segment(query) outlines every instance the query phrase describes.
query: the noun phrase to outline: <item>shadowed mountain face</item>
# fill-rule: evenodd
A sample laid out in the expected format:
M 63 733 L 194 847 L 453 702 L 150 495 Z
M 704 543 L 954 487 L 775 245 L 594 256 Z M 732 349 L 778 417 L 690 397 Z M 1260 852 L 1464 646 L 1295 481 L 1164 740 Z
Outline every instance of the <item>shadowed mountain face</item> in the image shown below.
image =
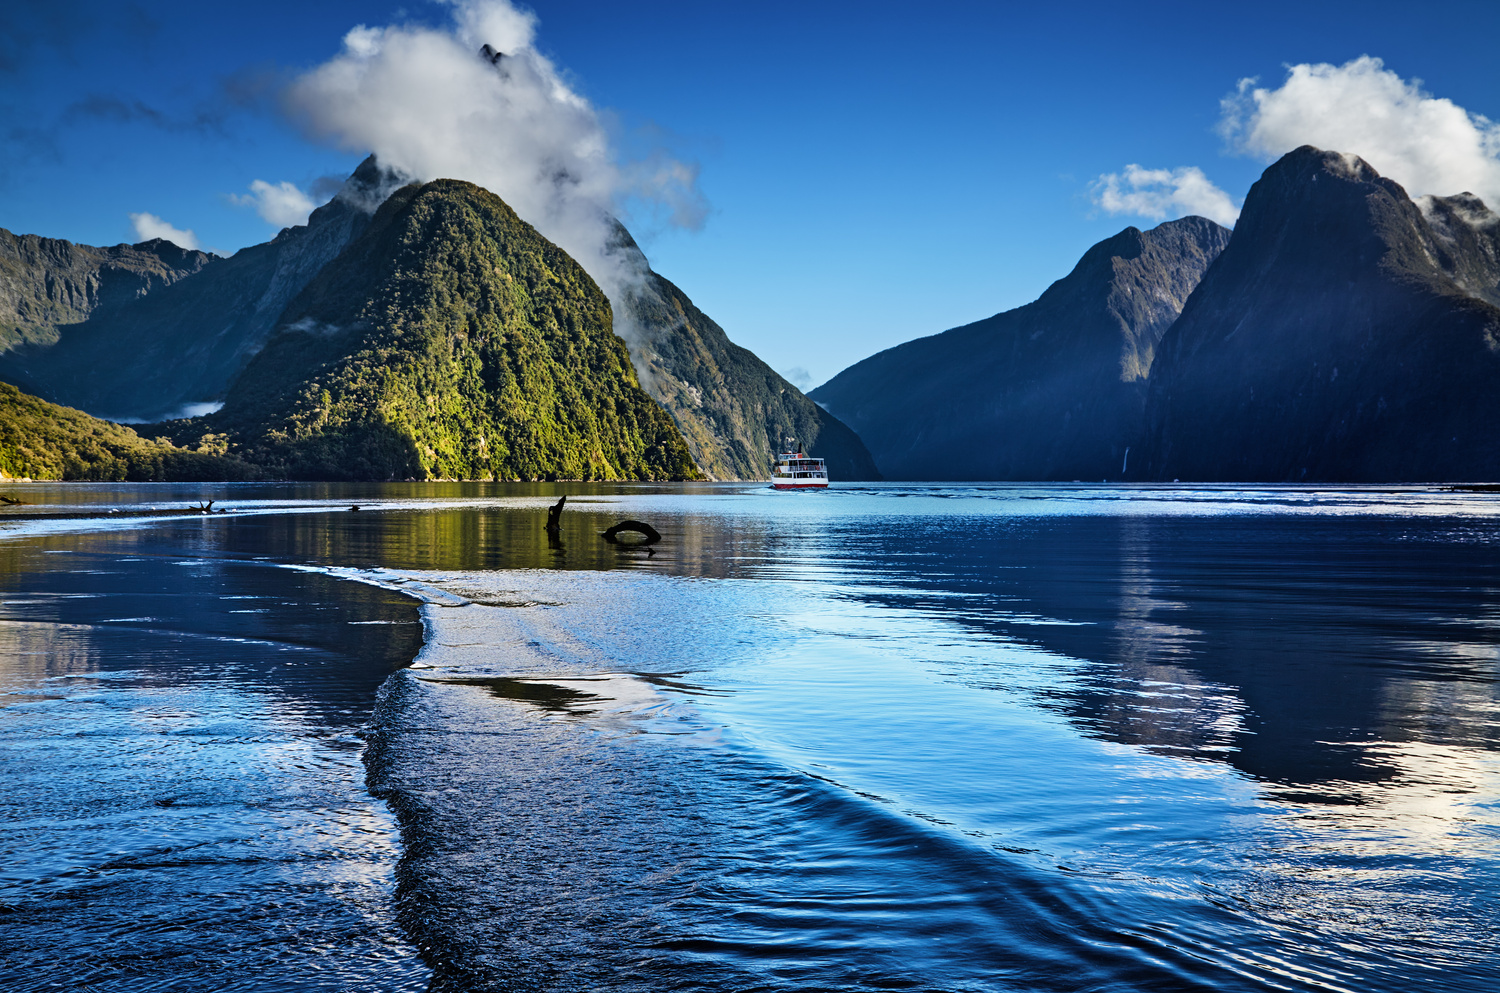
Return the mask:
M 395 191 L 355 240 L 309 282 L 285 309 L 278 334 L 252 359 L 230 390 L 223 409 L 212 417 L 165 426 L 186 444 L 203 435 L 226 435 L 234 453 L 297 479 L 653 479 L 700 478 L 670 417 L 639 386 L 624 343 L 613 334 L 610 305 L 587 272 L 491 193 L 469 183 L 443 180 Z
M 809 394 L 858 431 L 884 475 L 898 479 L 971 480 L 1055 480 L 1120 478 L 1128 447 L 1139 444 L 1148 376 L 1162 335 L 1177 317 L 1187 297 L 1229 238 L 1229 231 L 1206 219 L 1190 216 L 1144 232 L 1132 227 L 1090 249 L 1068 276 L 1053 284 L 1036 302 L 975 323 L 889 349 L 852 366 Z
M 651 270 L 630 236 L 620 227 L 621 250 L 634 256 L 643 278 L 624 303 L 623 321 L 617 320 L 617 330 L 622 331 L 644 388 L 671 413 L 699 467 L 713 479 L 767 479 L 774 454 L 800 442 L 808 453 L 825 459 L 833 481 L 880 479 L 875 463 L 859 437 L 836 417 L 830 415 L 751 352 L 733 343 L 719 325 L 700 311 L 678 287 Z
M 211 254 L 184 249 L 160 238 L 143 243 L 100 248 L 32 235 L 17 235 L 0 228 L 0 356 L 22 346 L 48 347 L 58 340 L 60 328 L 110 314 L 125 305 L 197 271 L 215 259 Z
M 9 267 L 9 245 L 31 246 L 31 275 L 16 292 L 9 271 L 0 270 L 0 338 L 8 321 L 21 328 L 11 334 L 18 345 L 0 355 L 0 377 L 44 398 L 102 416 L 140 420 L 168 416 L 185 405 L 222 399 L 230 382 L 267 340 L 287 303 L 362 230 L 382 198 L 398 183 L 371 158 L 363 163 L 333 200 L 313 212 L 307 225 L 285 229 L 270 242 L 244 249 L 226 260 L 159 241 L 110 249 L 93 249 L 45 239 L 0 237 L 0 266 Z M 42 304 L 27 286 L 63 287 Z M 98 276 L 89 277 L 89 264 L 98 265 Z M 89 263 L 90 256 L 105 257 L 101 263 Z
M 1250 191 L 1233 237 L 1161 344 L 1151 379 L 1149 414 L 1151 442 L 1138 471 L 1163 479 L 1273 481 L 1426 481 L 1500 478 L 1500 306 L 1500 221 L 1470 194 L 1412 202 L 1403 189 L 1356 157 L 1303 146 L 1272 165 Z

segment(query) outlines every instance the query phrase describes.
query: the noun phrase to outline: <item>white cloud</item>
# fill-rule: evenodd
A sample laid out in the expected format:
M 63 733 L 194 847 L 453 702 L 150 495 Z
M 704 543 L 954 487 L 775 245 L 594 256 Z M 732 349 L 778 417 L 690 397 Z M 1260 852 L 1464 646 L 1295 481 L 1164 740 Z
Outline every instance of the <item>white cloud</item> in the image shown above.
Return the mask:
M 1117 173 L 1104 174 L 1092 185 L 1094 204 L 1112 214 L 1128 214 L 1159 220 L 1194 214 L 1206 217 L 1226 226 L 1234 224 L 1240 212 L 1227 193 L 1213 184 L 1198 167 L 1184 167 L 1173 169 L 1146 169 L 1136 164 L 1126 165 L 1123 176 Z
M 345 35 L 343 52 L 295 80 L 286 92 L 286 108 L 309 134 L 354 152 L 373 151 L 383 165 L 419 180 L 453 178 L 471 181 L 499 195 L 522 217 L 576 258 L 617 304 L 638 276 L 611 246 L 611 217 L 623 214 L 631 203 L 667 213 L 673 223 L 690 227 L 701 225 L 705 211 L 693 168 L 660 153 L 636 164 L 619 162 L 596 109 L 572 89 L 557 68 L 535 48 L 536 17 L 503 0 L 445 0 L 452 6 L 452 25 L 441 30 L 410 24 L 379 27 L 360 25 Z M 494 63 L 478 54 L 484 44 L 503 55 Z
M 183 248 L 192 250 L 201 247 L 194 231 L 178 229 L 155 214 L 143 213 L 131 213 L 129 217 L 139 240 L 144 241 L 160 238 L 170 241 Z
M 1361 156 L 1380 173 L 1402 184 L 1412 196 L 1473 192 L 1493 207 L 1500 203 L 1500 124 L 1424 91 L 1419 80 L 1404 80 L 1375 57 L 1363 56 L 1338 67 L 1327 63 L 1289 66 L 1287 80 L 1277 89 L 1258 88 L 1254 79 L 1241 80 L 1236 92 L 1223 99 L 1220 131 L 1237 151 L 1272 159 L 1304 144 Z
M 782 377 L 800 390 L 806 393 L 814 384 L 810 373 L 805 367 L 795 366 L 779 371 Z
M 289 227 L 306 223 L 308 216 L 317 205 L 310 196 L 290 182 L 284 181 L 276 185 L 257 179 L 250 184 L 251 193 L 247 195 L 229 195 L 230 201 L 241 206 L 253 206 L 263 219 L 279 228 Z

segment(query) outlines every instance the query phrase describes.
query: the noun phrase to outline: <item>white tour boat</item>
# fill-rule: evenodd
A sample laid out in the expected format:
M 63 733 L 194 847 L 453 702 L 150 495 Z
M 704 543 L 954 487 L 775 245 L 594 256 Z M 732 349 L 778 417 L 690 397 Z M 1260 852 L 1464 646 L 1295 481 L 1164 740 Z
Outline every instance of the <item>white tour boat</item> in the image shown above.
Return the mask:
M 805 456 L 800 450 L 796 452 L 781 453 L 777 456 L 772 477 L 772 488 L 780 490 L 828 488 L 828 476 L 824 459 Z

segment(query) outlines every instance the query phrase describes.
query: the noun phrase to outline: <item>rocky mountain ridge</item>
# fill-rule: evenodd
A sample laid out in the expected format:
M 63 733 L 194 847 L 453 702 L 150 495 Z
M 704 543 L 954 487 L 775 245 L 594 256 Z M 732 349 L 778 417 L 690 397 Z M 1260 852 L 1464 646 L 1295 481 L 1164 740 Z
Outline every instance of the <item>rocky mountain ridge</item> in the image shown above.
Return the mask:
M 1496 265 L 1500 223 L 1478 199 L 1468 194 L 1414 202 L 1401 187 L 1355 156 L 1303 146 L 1272 165 L 1250 191 L 1232 238 L 1161 343 L 1148 401 L 1148 446 L 1139 465 L 1145 478 L 1264 481 L 1438 481 L 1500 478 L 1500 339 L 1500 266 Z
M 117 419 L 147 420 L 167 416 L 186 405 L 221 399 L 229 383 L 270 336 L 288 302 L 364 228 L 377 205 L 398 181 L 370 157 L 355 171 L 338 195 L 313 212 L 306 225 L 284 229 L 272 240 L 223 258 L 184 250 L 168 242 L 154 242 L 119 253 L 125 258 L 182 256 L 190 265 L 141 285 L 125 306 L 71 307 L 49 332 L 18 334 L 17 344 L 0 354 L 0 378 L 51 401 Z M 88 256 L 101 250 L 54 242 L 53 257 Z M 57 269 L 39 265 L 37 279 L 46 285 L 59 283 Z
M 866 447 L 855 432 L 792 385 L 750 351 L 732 342 L 722 328 L 694 305 L 679 287 L 653 271 L 623 226 L 617 232 L 619 248 L 631 258 L 642 277 L 622 303 L 624 314 L 617 315 L 616 328 L 622 331 L 644 388 L 671 413 L 698 465 L 712 480 L 767 479 L 775 454 L 796 443 L 825 460 L 832 479 L 846 481 L 880 479 L 880 475 Z
M 1050 480 L 1119 478 L 1131 445 L 1139 446 L 1146 398 L 1146 382 L 1160 340 L 1205 271 L 1229 240 L 1229 231 L 1204 218 L 1188 217 L 1144 231 L 1131 227 L 1089 249 L 1067 276 L 1054 283 L 1034 302 L 975 323 L 896 346 L 853 365 L 809 394 L 856 429 L 886 476 L 903 479 L 1009 479 Z
M 55 343 L 61 327 L 86 321 L 97 312 L 108 312 L 199 271 L 215 257 L 203 252 L 184 249 L 160 238 L 133 245 L 93 247 L 35 235 L 17 235 L 0 228 L 0 353 L 19 347 Z

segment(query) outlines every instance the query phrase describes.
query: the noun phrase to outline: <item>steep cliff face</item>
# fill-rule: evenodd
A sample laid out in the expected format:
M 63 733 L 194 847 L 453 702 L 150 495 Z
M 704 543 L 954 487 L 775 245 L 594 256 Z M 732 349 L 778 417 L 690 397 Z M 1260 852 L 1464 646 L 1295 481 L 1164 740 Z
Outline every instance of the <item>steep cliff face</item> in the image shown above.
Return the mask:
M 472 184 L 444 179 L 393 193 L 358 237 L 286 306 L 276 334 L 238 376 L 219 414 L 168 427 L 185 442 L 202 433 L 227 434 L 235 452 L 294 478 L 627 479 L 700 478 L 683 441 L 666 412 L 640 389 L 624 343 L 613 334 L 609 302 L 576 262 L 520 219 L 498 197 Z
M 392 186 L 392 177 L 370 159 L 360 166 L 337 197 L 312 213 L 307 225 L 285 229 L 271 242 L 247 248 L 226 259 L 187 252 L 163 241 L 130 247 L 134 257 L 147 254 L 176 261 L 174 254 L 184 257 L 173 277 L 157 276 L 132 294 L 100 292 L 101 305 L 118 299 L 120 305 L 57 310 L 76 319 L 53 324 L 51 332 L 17 334 L 18 346 L 0 355 L 0 377 L 47 399 L 113 418 L 150 419 L 165 416 L 187 404 L 222 399 L 229 383 L 267 339 L 285 307 L 310 279 L 363 229 L 375 207 Z M 65 285 L 70 259 L 104 251 L 50 241 L 51 251 L 34 266 L 36 285 Z M 80 299 L 80 293 L 69 292 L 67 300 Z M 0 267 L 5 246 L 0 241 Z
M 1490 479 L 1500 475 L 1500 320 L 1493 216 L 1474 197 L 1448 197 L 1415 204 L 1400 187 L 1357 157 L 1303 146 L 1272 165 L 1252 188 L 1232 238 L 1162 342 L 1151 378 L 1149 410 L 1150 444 L 1139 471 L 1163 479 L 1275 481 L 1325 480 L 1370 481 Z
M 859 362 L 809 394 L 857 430 L 884 474 L 899 479 L 977 479 L 1038 480 L 1119 478 L 1130 447 L 1140 444 L 1147 382 L 1159 341 L 1206 270 L 1228 241 L 1229 231 L 1203 218 L 1189 217 L 1143 232 L 1132 227 L 1090 249 L 1070 274 L 1052 285 L 1037 301 L 979 322 L 906 343 Z
M 0 228 L 0 354 L 28 344 L 55 344 L 61 327 L 81 323 L 97 313 L 107 313 L 204 268 L 214 257 L 199 251 L 189 251 L 161 238 L 135 245 L 95 247 L 31 235 L 17 235 Z
M 697 465 L 712 479 L 768 479 L 773 456 L 790 444 L 801 443 L 808 452 L 824 458 L 834 481 L 872 480 L 881 478 L 872 458 L 858 436 L 748 350 L 733 343 L 719 325 L 697 308 L 680 288 L 651 270 L 630 237 L 621 228 L 622 249 L 633 255 L 644 278 L 624 303 L 624 321 L 617 321 L 645 389 L 666 408 L 682 433 Z
M 1500 218 L 1473 194 L 1461 193 L 1450 197 L 1425 196 L 1415 201 L 1433 236 L 1427 246 L 1432 255 L 1432 262 L 1463 292 L 1500 307 Z

